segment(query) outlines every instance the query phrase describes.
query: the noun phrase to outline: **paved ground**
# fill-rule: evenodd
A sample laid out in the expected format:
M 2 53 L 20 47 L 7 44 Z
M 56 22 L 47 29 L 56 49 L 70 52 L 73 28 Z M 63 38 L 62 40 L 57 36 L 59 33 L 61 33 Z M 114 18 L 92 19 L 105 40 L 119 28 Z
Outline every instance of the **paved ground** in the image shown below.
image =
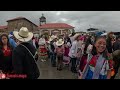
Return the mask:
M 40 76 L 39 79 L 77 79 L 77 75 L 73 73 L 69 70 L 69 67 L 63 67 L 65 68 L 61 71 L 59 71 L 55 68 L 57 67 L 52 67 L 49 60 L 45 62 L 41 62 L 39 59 L 37 62 L 40 72 Z

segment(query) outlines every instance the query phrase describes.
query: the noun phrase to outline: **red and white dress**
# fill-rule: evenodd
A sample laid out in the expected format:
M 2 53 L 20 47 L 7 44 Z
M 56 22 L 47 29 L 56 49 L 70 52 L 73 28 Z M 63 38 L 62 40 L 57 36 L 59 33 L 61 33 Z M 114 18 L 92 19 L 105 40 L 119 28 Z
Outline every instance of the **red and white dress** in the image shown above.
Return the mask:
M 47 56 L 48 56 L 47 53 L 47 49 L 46 42 L 44 38 L 40 38 L 39 41 L 39 55 L 40 59 L 46 60 Z

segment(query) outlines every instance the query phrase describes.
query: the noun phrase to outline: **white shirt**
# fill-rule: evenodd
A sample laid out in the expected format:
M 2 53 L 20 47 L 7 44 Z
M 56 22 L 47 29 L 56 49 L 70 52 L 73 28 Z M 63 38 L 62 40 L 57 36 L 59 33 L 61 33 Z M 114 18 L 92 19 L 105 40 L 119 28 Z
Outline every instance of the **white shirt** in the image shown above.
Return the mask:
M 43 45 L 47 43 L 46 42 L 44 38 L 40 38 L 38 43 L 39 45 Z
M 74 40 L 76 41 L 73 41 L 72 46 L 70 49 L 69 54 L 70 57 L 72 58 L 76 57 L 78 48 L 78 41 Z

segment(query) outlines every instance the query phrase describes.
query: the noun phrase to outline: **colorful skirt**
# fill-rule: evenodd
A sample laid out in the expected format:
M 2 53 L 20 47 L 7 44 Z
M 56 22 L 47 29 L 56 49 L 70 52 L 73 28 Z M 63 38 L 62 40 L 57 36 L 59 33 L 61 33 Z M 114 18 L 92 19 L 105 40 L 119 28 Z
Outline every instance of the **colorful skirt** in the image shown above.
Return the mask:
M 69 54 L 69 48 L 66 48 L 65 46 L 65 52 L 63 58 L 63 63 L 65 64 L 69 64 L 70 62 L 70 58 L 68 54 Z
M 38 50 L 39 54 L 40 59 L 46 59 L 48 57 L 47 50 L 45 47 L 46 46 L 41 45 L 40 47 L 39 45 L 39 52 Z

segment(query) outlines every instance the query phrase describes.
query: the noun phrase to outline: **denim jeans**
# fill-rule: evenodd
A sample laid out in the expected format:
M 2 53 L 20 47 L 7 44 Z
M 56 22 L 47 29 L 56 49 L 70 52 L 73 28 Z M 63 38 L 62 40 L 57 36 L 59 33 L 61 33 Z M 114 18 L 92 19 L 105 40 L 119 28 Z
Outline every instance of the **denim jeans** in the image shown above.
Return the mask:
M 48 55 L 48 59 L 50 59 L 50 51 L 48 49 L 47 53 Z
M 77 71 L 76 68 L 76 62 L 77 58 L 71 58 L 71 70 L 72 72 L 76 72 Z
M 56 53 L 50 53 L 50 57 L 51 63 L 52 65 L 56 65 Z

